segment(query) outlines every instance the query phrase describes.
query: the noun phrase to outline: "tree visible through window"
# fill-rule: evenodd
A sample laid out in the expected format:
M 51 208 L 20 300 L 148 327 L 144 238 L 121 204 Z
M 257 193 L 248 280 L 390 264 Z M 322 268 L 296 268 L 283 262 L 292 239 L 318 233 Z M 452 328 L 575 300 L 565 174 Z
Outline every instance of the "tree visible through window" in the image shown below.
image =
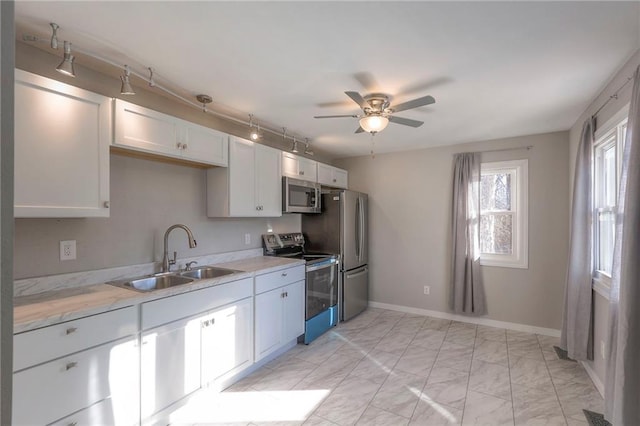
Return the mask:
M 486 163 L 482 164 L 480 188 L 480 206 L 481 210 L 480 225 L 480 239 L 481 261 L 483 265 L 526 268 L 528 264 L 526 247 L 527 231 L 526 199 L 527 195 L 527 160 Z

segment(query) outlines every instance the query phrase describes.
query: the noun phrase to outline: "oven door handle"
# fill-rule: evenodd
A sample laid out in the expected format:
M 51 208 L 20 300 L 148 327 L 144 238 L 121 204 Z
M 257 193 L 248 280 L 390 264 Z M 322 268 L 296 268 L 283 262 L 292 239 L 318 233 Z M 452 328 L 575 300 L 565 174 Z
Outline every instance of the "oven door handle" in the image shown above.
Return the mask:
M 306 267 L 306 272 L 311 272 L 331 267 L 335 266 L 337 263 L 335 259 L 331 259 L 329 260 L 321 263 Z

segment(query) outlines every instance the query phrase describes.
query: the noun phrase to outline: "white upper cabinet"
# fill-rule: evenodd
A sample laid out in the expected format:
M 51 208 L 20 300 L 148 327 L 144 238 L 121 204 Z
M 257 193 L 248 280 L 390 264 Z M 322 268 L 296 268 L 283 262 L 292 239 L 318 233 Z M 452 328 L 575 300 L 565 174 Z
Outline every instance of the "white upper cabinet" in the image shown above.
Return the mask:
M 317 162 L 288 152 L 282 151 L 282 175 L 289 177 L 313 182 L 317 182 Z
M 281 162 L 280 151 L 269 147 L 236 137 L 231 137 L 229 143 L 229 165 L 227 169 L 217 168 L 207 170 L 207 204 L 209 217 L 276 217 L 282 215 Z
M 318 183 L 327 186 L 346 189 L 348 186 L 348 171 L 341 169 L 322 163 L 318 163 Z
M 114 146 L 141 152 L 205 164 L 226 167 L 228 162 L 228 135 L 213 129 L 199 125 L 120 100 L 115 100 L 115 131 L 113 143 Z
M 111 122 L 111 102 L 109 98 L 50 79 L 20 70 L 15 70 L 15 184 L 14 213 L 16 217 L 109 217 L 109 149 Z

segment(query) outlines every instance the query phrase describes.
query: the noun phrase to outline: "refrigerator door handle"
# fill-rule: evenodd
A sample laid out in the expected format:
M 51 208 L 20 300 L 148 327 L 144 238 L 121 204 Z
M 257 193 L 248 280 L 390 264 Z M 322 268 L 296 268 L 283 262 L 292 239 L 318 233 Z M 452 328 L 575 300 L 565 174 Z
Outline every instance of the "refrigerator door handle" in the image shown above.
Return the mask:
M 362 275 L 368 272 L 368 267 L 365 266 L 365 267 L 359 269 L 351 273 L 346 274 L 346 278 L 349 279 Z

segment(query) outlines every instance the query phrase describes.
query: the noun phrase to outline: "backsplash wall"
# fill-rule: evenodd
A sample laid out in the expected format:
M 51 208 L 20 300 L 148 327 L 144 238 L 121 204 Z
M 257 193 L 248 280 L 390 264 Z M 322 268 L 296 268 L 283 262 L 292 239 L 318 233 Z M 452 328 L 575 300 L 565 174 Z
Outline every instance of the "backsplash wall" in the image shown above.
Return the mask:
M 201 169 L 111 154 L 110 177 L 111 214 L 109 218 L 57 219 L 15 219 L 14 278 L 17 279 L 138 264 L 162 260 L 163 234 L 169 226 L 178 223 L 186 224 L 193 232 L 198 244 L 197 248 L 189 249 L 186 234 L 178 228 L 172 232 L 169 241 L 169 252 L 177 251 L 179 258 L 261 247 L 261 235 L 271 229 L 275 232 L 294 232 L 300 230 L 300 215 L 285 215 L 280 218 L 211 219 L 206 217 L 206 171 Z M 65 240 L 77 240 L 77 260 L 59 261 L 59 242 Z M 245 245 L 245 234 L 250 234 L 251 244 Z

